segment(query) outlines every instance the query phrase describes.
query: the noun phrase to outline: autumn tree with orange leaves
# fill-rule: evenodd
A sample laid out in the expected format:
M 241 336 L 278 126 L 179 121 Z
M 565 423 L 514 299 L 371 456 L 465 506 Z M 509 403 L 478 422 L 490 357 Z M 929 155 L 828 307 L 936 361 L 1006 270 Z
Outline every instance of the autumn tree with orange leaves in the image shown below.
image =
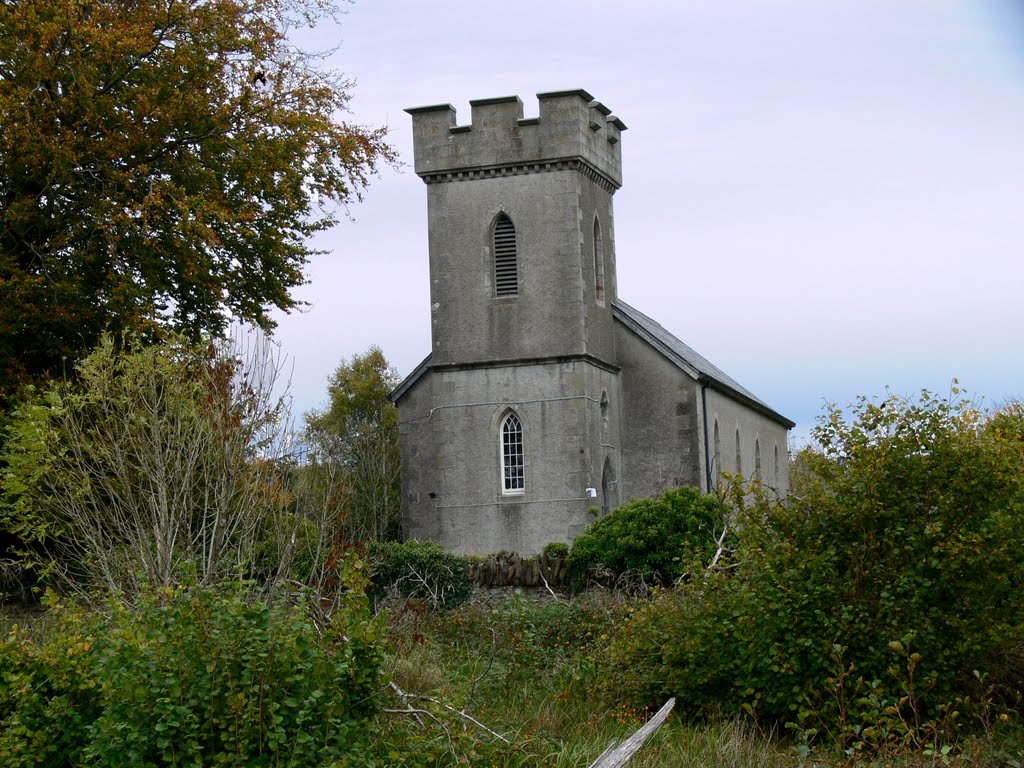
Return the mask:
M 271 328 L 270 310 L 294 308 L 292 289 L 304 282 L 304 267 L 312 253 L 308 237 L 334 224 L 337 208 L 358 199 L 380 163 L 394 160 L 381 129 L 369 129 L 340 120 L 349 98 L 349 83 L 288 40 L 284 30 L 322 19 L 334 9 L 315 0 L 21 0 L 0 5 L 0 410 L 20 385 L 73 369 L 72 363 L 95 346 L 102 333 L 174 328 L 194 338 L 221 331 L 232 316 Z

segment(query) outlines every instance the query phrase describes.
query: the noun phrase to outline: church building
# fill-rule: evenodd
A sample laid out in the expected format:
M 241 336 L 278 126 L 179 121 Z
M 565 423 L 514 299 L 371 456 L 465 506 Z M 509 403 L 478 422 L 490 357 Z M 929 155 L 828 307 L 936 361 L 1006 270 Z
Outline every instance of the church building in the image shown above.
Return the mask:
M 405 538 L 435 541 L 452 552 L 481 554 L 505 550 L 530 556 L 549 542 L 569 542 L 593 520 L 592 509 L 603 515 L 623 502 L 681 485 L 713 489 L 721 472 L 736 472 L 782 490 L 788 487 L 787 433 L 793 424 L 646 315 L 617 296 L 612 197 L 621 184 L 621 138 L 626 126 L 584 90 L 539 93 L 539 117 L 525 119 L 518 96 L 471 101 L 471 124 L 459 125 L 451 104 L 407 109 L 413 120 L 415 171 L 427 185 L 432 344 L 430 355 L 393 391 L 400 415 L 403 529 Z

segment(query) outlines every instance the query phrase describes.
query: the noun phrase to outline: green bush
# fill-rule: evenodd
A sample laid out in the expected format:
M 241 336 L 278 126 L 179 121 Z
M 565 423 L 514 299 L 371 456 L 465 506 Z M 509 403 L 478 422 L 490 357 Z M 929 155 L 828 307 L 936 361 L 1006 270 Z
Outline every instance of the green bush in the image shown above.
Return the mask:
M 326 627 L 318 628 L 306 601 L 269 605 L 254 597 L 248 586 L 238 585 L 159 588 L 142 595 L 130 606 L 110 600 L 95 612 L 75 605 L 53 604 L 45 640 L 35 640 L 22 631 L 12 632 L 0 646 L 0 763 L 11 766 L 123 765 L 320 766 L 335 759 L 358 765 L 368 742 L 367 726 L 379 685 L 380 654 L 376 626 L 354 596 Z
M 569 545 L 563 542 L 549 542 L 542 548 L 542 555 L 549 559 L 559 559 L 567 557 L 569 550 Z
M 98 689 L 94 627 L 96 623 L 87 613 L 61 605 L 50 606 L 49 617 L 53 624 L 52 635 L 44 642 L 35 642 L 16 626 L 0 642 L 0 764 L 14 766 L 38 765 L 46 767 L 82 764 L 85 749 L 89 741 L 89 730 L 102 711 Z
M 681 487 L 667 491 L 658 497 L 637 499 L 627 503 L 590 525 L 585 533 L 573 542 L 567 565 L 571 580 L 580 581 L 594 568 L 603 566 L 618 574 L 633 570 L 652 575 L 666 583 L 678 579 L 695 559 L 707 562 L 715 552 L 717 537 L 724 528 L 724 506 L 717 497 L 701 494 L 693 488 Z
M 403 542 L 372 543 L 367 546 L 367 554 L 372 566 L 371 580 L 378 595 L 383 595 L 394 590 L 404 597 L 424 600 L 436 608 L 452 608 L 468 600 L 473 590 L 462 562 L 457 556 L 445 552 L 435 543 L 410 540 Z
M 838 409 L 829 410 L 814 432 L 820 448 L 804 454 L 802 478 L 787 503 L 778 504 L 755 489 L 737 497 L 740 533 L 732 569 L 704 573 L 636 610 L 616 633 L 606 657 L 610 693 L 653 704 L 672 694 L 690 714 L 752 712 L 765 721 L 789 724 L 809 736 L 827 735 L 847 747 L 917 745 L 954 734 L 957 720 L 991 716 L 990 708 L 1019 702 L 1024 680 L 1018 656 L 1024 634 L 1024 447 L 1019 410 L 1007 409 L 992 417 L 926 394 L 916 403 L 892 396 L 879 403 L 860 400 L 849 423 Z

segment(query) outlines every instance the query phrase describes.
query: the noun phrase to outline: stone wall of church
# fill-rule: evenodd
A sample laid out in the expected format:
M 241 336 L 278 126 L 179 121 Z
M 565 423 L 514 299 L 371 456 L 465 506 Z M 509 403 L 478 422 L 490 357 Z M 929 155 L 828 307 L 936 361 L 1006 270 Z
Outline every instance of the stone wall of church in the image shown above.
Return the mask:
M 616 324 L 616 341 L 619 363 L 622 369 L 622 452 L 624 457 L 622 477 L 623 499 L 655 495 L 669 488 L 684 485 L 702 487 L 698 438 L 698 405 L 695 395 L 696 382 L 644 341 L 623 326 Z
M 708 451 L 712 467 L 712 482 L 717 483 L 720 472 L 738 473 L 748 480 L 758 475 L 764 484 L 785 491 L 789 488 L 788 430 L 780 424 L 725 393 L 709 388 L 706 393 L 707 405 Z M 715 428 L 716 422 L 718 426 L 717 452 L 716 450 Z M 701 445 L 703 446 L 703 425 L 701 425 Z M 704 464 L 702 447 L 702 473 Z
M 601 503 L 602 478 L 609 493 L 615 493 L 619 438 L 617 373 L 582 360 L 542 364 L 430 370 L 403 395 L 400 426 L 402 437 L 403 526 L 405 538 L 436 541 L 452 552 L 483 554 L 503 550 L 529 555 L 538 553 L 548 541 L 571 541 L 593 518 L 588 510 Z M 511 409 L 522 422 L 525 447 L 525 487 L 522 493 L 508 494 L 502 491 L 500 422 Z M 610 466 L 611 478 L 602 474 Z

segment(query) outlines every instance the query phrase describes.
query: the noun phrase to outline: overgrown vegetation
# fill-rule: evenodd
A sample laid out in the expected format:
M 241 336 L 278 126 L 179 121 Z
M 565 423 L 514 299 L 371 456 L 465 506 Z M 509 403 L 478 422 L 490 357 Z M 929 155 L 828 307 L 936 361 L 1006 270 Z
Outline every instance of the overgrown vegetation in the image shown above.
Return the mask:
M 284 439 L 281 402 L 270 397 L 277 366 L 267 347 L 244 350 L 229 345 L 191 344 L 173 335 L 160 345 L 145 346 L 129 340 L 121 347 L 109 336 L 77 366 L 75 379 L 54 384 L 21 405 L 12 416 L 3 447 L 0 528 L 16 537 L 19 563 L 64 590 L 136 591 L 142 582 L 158 587 L 180 584 L 188 571 L 201 583 L 212 583 L 240 572 L 270 581 L 289 578 L 297 544 L 319 549 L 326 556 L 321 540 L 331 536 L 323 521 L 297 518 L 291 508 L 281 443 Z
M 570 578 L 581 584 L 598 566 L 608 569 L 617 576 L 629 571 L 667 585 L 680 578 L 695 563 L 708 563 L 724 540 L 726 531 L 725 507 L 721 500 L 688 487 L 670 489 L 656 498 L 641 498 L 628 502 L 592 524 L 573 543 L 568 562 Z
M 328 387 L 329 405 L 325 410 L 306 413 L 303 438 L 309 451 L 307 461 L 296 470 L 295 491 L 300 504 L 305 508 L 320 510 L 313 514 L 327 514 L 340 535 L 351 542 L 379 542 L 399 539 L 401 535 L 401 509 L 398 410 L 388 397 L 400 379 L 379 348 L 372 347 L 365 353 L 342 361 L 331 377 Z
M 630 736 L 652 713 L 652 709 L 597 692 L 609 671 L 602 651 L 610 640 L 628 629 L 640 606 L 634 599 L 606 590 L 593 590 L 571 598 L 552 598 L 544 589 L 530 595 L 514 589 L 482 593 L 455 612 L 426 613 L 416 606 L 400 607 L 390 614 L 385 672 L 407 696 L 397 696 L 379 716 L 372 751 L 386 765 L 419 766 L 479 765 L 578 768 L 589 765 L 610 743 Z M 718 766 L 741 768 L 790 768 L 831 765 L 1012 767 L 1024 757 L 1024 734 L 1017 724 L 993 722 L 991 730 L 964 735 L 952 749 L 887 751 L 847 756 L 821 746 L 808 746 L 745 715 L 724 713 L 698 721 L 672 716 L 630 761 L 629 768 L 674 768 Z
M 453 608 L 465 602 L 470 596 L 472 588 L 463 563 L 456 555 L 444 552 L 437 543 L 412 541 L 373 543 L 367 546 L 367 552 L 372 568 L 372 581 L 377 597 L 383 597 L 393 592 L 404 597 L 425 601 L 431 608 Z
M 592 694 L 600 674 L 594 655 L 622 607 L 618 596 L 602 591 L 559 600 L 514 590 L 493 592 L 460 608 L 455 614 L 399 611 L 392 615 L 386 670 L 401 690 L 418 696 L 398 703 L 386 717 L 389 726 L 378 731 L 378 748 L 394 756 L 394 765 L 409 766 L 487 765 L 524 766 L 586 766 L 614 739 L 621 740 L 633 732 L 650 714 L 645 710 L 600 700 Z M 631 766 L 685 766 L 678 758 L 687 751 L 681 725 L 674 721 L 659 732 Z M 409 706 L 427 711 L 422 724 L 400 710 Z M 750 753 L 769 754 L 773 751 L 751 739 L 745 744 Z M 496 733 L 490 733 L 458 715 L 461 710 Z M 746 763 L 752 765 L 776 764 L 762 760 Z
M 797 738 L 834 745 L 844 754 L 954 748 L 965 733 L 989 730 L 999 716 L 1019 716 L 1024 685 L 1024 559 L 1024 455 L 1019 408 L 987 416 L 965 404 L 924 394 L 916 402 L 893 396 L 878 402 L 860 400 L 849 422 L 838 408 L 829 409 L 813 433 L 820 447 L 803 455 L 803 474 L 789 502 L 778 504 L 757 488 L 735 494 L 737 539 L 731 561 L 664 592 L 635 610 L 602 657 L 608 671 L 603 690 L 638 704 L 651 704 L 675 694 L 685 715 L 705 717 L 746 712 L 765 727 L 787 726 Z
M 1018 403 L 985 414 L 954 398 L 860 400 L 850 416 L 830 408 L 815 430 L 818 448 L 800 455 L 791 497 L 781 502 L 756 483 L 733 486 L 723 499 L 680 488 L 626 505 L 595 523 L 567 554 L 578 581 L 599 567 L 662 586 L 639 593 L 592 588 L 570 598 L 543 588 L 542 598 L 472 591 L 463 561 L 428 542 L 372 542 L 387 529 L 358 528 L 332 505 L 309 504 L 295 491 L 298 475 L 280 452 L 280 413 L 265 392 L 273 368 L 228 348 L 169 338 L 159 347 L 106 341 L 76 369 L 76 378 L 37 393 L 13 416 L 5 448 L 0 523 L 22 541 L 18 557 L 53 585 L 88 602 L 53 598 L 34 628 L 8 626 L 0 652 L 0 759 L 11 765 L 484 765 L 585 765 L 674 695 L 677 712 L 630 766 L 932 764 L 1019 768 L 1024 752 L 1021 724 L 1024 654 L 1024 412 Z M 365 592 L 372 574 L 374 595 L 390 608 L 371 618 Z M 566 546 L 554 544 L 534 564 L 566 556 Z
M 15 627 L 0 644 L 0 762 L 7 766 L 126 765 L 320 766 L 362 764 L 371 735 L 368 725 L 380 686 L 380 637 L 360 590 L 358 563 L 351 561 L 342 570 L 351 592 L 331 615 L 323 616 L 306 597 L 269 601 L 251 585 L 229 581 L 212 586 L 195 583 L 143 590 L 129 605 L 113 596 L 90 608 L 51 599 L 44 625 L 31 633 Z

